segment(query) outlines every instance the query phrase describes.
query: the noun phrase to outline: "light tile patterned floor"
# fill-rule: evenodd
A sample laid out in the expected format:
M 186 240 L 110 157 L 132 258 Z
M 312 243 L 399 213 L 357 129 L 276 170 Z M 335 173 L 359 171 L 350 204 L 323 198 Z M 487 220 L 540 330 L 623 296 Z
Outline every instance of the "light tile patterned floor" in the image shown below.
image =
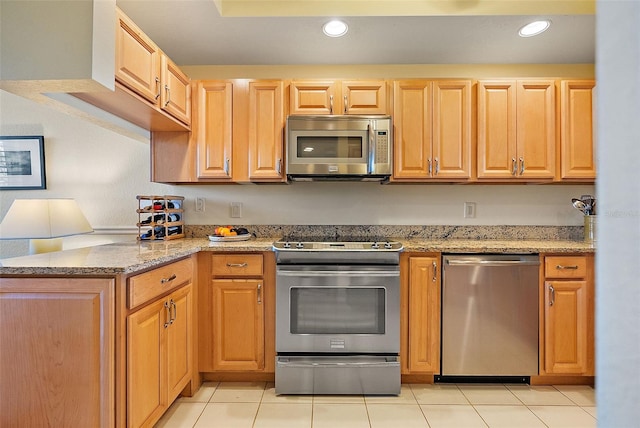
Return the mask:
M 544 427 L 553 428 L 596 428 L 595 390 L 588 386 L 542 386 L 483 384 L 404 384 L 399 397 L 362 396 L 275 396 L 273 383 L 206 382 L 194 397 L 177 399 L 155 428 L 399 428 L 472 428 L 477 427 L 504 428 Z

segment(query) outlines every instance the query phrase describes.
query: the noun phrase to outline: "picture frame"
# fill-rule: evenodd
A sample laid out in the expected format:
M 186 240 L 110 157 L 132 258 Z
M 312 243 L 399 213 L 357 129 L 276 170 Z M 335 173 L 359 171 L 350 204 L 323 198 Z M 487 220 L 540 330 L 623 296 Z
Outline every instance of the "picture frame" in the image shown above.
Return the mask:
M 46 189 L 45 161 L 44 152 L 44 136 L 0 136 L 0 190 L 23 190 Z

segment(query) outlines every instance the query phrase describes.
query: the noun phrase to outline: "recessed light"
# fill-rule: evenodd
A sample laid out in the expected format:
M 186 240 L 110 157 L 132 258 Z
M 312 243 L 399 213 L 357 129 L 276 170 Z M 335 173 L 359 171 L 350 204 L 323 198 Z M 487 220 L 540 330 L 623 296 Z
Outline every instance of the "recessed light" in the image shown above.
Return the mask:
M 347 24 L 342 21 L 338 20 L 333 20 L 328 22 L 323 25 L 323 30 L 324 34 L 330 37 L 338 37 L 342 36 L 347 33 L 348 29 Z
M 550 27 L 551 21 L 547 20 L 541 20 L 539 21 L 535 21 L 528 24 L 520 28 L 519 32 L 518 34 L 522 37 L 531 37 L 540 34 L 545 31 Z

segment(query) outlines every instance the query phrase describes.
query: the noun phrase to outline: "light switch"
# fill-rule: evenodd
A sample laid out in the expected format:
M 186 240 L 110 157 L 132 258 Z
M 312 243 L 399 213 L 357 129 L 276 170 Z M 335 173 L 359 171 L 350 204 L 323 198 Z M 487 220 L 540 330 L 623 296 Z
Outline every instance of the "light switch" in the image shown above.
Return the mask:
M 475 218 L 476 214 L 476 203 L 474 202 L 465 202 L 464 205 L 464 218 Z

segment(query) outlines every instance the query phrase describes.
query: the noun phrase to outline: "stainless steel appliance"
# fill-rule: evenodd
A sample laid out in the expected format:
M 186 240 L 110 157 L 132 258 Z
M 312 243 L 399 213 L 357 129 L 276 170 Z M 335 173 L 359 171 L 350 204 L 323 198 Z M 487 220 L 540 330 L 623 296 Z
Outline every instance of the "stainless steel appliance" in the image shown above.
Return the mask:
M 442 311 L 442 361 L 441 374 L 435 380 L 444 380 L 448 376 L 470 377 L 475 376 L 506 377 L 522 377 L 523 382 L 529 376 L 538 374 L 538 325 L 539 255 L 445 255 L 443 260 Z
M 276 363 L 275 382 L 276 394 L 400 394 L 400 366 L 399 362 L 400 336 L 400 288 L 399 255 L 403 248 L 401 243 L 384 241 L 360 242 L 331 242 L 283 240 L 273 244 L 276 257 Z
M 388 116 L 311 116 L 293 115 L 288 117 L 286 129 L 287 165 L 287 175 L 290 180 L 308 181 L 317 180 L 343 180 L 376 181 L 388 180 L 392 172 L 393 134 L 392 119 Z

